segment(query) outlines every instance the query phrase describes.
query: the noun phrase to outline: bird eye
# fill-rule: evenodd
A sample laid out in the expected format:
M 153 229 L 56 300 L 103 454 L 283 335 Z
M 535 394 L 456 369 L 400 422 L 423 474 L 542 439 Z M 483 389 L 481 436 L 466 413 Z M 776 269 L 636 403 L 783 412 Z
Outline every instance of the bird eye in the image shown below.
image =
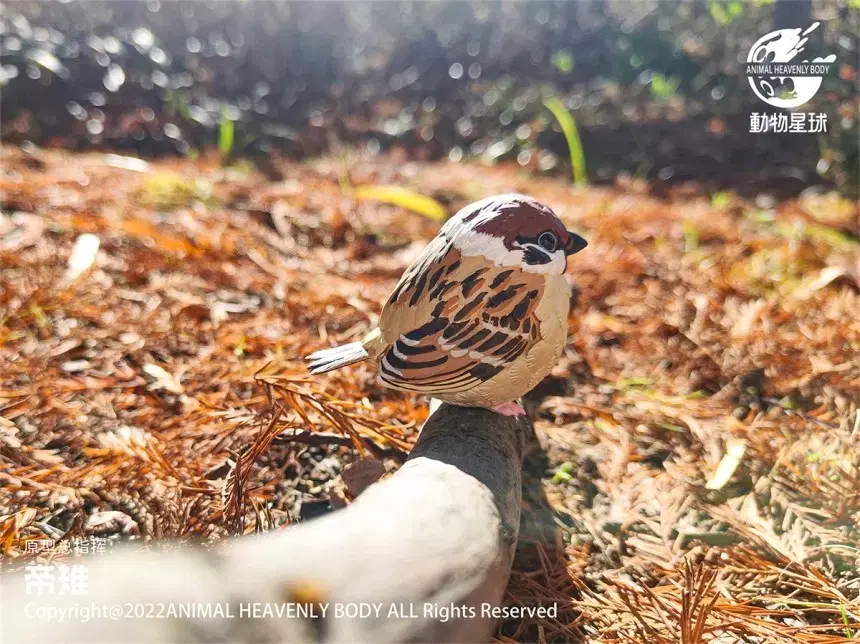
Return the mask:
M 550 252 L 554 252 L 558 245 L 558 237 L 553 233 L 548 231 L 542 233 L 538 238 L 538 244 L 544 249 Z

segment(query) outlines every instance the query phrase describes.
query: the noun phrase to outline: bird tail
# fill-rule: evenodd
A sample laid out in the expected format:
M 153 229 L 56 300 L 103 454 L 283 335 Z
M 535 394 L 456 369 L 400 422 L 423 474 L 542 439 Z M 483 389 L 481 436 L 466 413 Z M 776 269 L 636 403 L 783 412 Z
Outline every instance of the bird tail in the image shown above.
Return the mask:
M 304 358 L 309 361 L 308 367 L 313 375 L 325 373 L 341 367 L 360 362 L 368 358 L 369 354 L 365 349 L 362 342 L 353 342 L 351 343 L 318 351 Z

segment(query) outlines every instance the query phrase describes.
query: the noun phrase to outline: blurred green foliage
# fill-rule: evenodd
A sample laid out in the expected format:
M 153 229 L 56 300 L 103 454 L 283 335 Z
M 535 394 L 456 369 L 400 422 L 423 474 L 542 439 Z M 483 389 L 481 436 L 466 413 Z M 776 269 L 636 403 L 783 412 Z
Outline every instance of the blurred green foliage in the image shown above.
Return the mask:
M 573 111 L 592 182 L 612 181 L 621 171 L 663 182 L 703 181 L 712 189 L 771 190 L 796 193 L 814 184 L 832 184 L 854 196 L 858 178 L 858 39 L 860 16 L 856 0 L 811 3 L 811 15 L 803 16 L 804 2 L 717 0 L 599 0 L 592 2 L 269 2 L 112 2 L 99 0 L 59 2 L 9 2 L 0 18 L 2 137 L 7 140 L 59 143 L 70 148 L 111 145 L 145 154 L 189 153 L 210 145 L 224 151 L 228 133 L 224 113 L 233 125 L 231 156 L 279 151 L 299 156 L 326 153 L 334 141 L 365 147 L 373 153 L 395 147 L 421 158 L 510 160 L 542 172 L 559 172 L 576 159 L 567 141 L 555 136 L 543 100 L 552 95 Z M 741 66 L 752 43 L 770 30 L 786 6 L 801 21 L 822 21 L 807 49 L 816 54 L 836 53 L 836 68 L 804 111 L 827 113 L 829 128 L 819 136 L 749 134 L 749 113 L 771 111 L 753 95 Z

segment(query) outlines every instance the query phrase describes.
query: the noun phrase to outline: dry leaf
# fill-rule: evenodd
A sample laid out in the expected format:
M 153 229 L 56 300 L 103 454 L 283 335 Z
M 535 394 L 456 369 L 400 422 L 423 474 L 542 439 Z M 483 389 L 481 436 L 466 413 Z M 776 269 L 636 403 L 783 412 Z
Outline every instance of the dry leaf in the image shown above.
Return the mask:
M 728 439 L 726 446 L 726 452 L 723 456 L 714 474 L 706 484 L 706 488 L 712 490 L 718 490 L 723 488 L 731 478 L 743 459 L 747 446 L 745 441 L 736 439 Z
M 100 241 L 98 237 L 92 234 L 86 233 L 79 236 L 76 241 L 68 260 L 66 272 L 64 276 L 64 281 L 71 282 L 75 280 L 91 267 L 95 260 L 100 246 Z
M 179 381 L 179 375 L 173 375 L 160 366 L 152 363 L 142 365 L 142 369 L 146 375 L 154 380 L 148 385 L 148 389 L 153 390 L 164 390 L 176 394 L 183 394 L 185 390 Z

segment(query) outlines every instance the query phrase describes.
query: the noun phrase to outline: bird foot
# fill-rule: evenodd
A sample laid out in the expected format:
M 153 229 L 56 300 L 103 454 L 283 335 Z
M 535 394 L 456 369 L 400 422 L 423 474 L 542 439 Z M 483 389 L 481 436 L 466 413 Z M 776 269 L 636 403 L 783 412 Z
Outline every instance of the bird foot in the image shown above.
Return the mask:
M 526 415 L 525 409 L 520 405 L 514 402 L 507 402 L 492 408 L 492 410 L 504 416 L 521 416 Z

